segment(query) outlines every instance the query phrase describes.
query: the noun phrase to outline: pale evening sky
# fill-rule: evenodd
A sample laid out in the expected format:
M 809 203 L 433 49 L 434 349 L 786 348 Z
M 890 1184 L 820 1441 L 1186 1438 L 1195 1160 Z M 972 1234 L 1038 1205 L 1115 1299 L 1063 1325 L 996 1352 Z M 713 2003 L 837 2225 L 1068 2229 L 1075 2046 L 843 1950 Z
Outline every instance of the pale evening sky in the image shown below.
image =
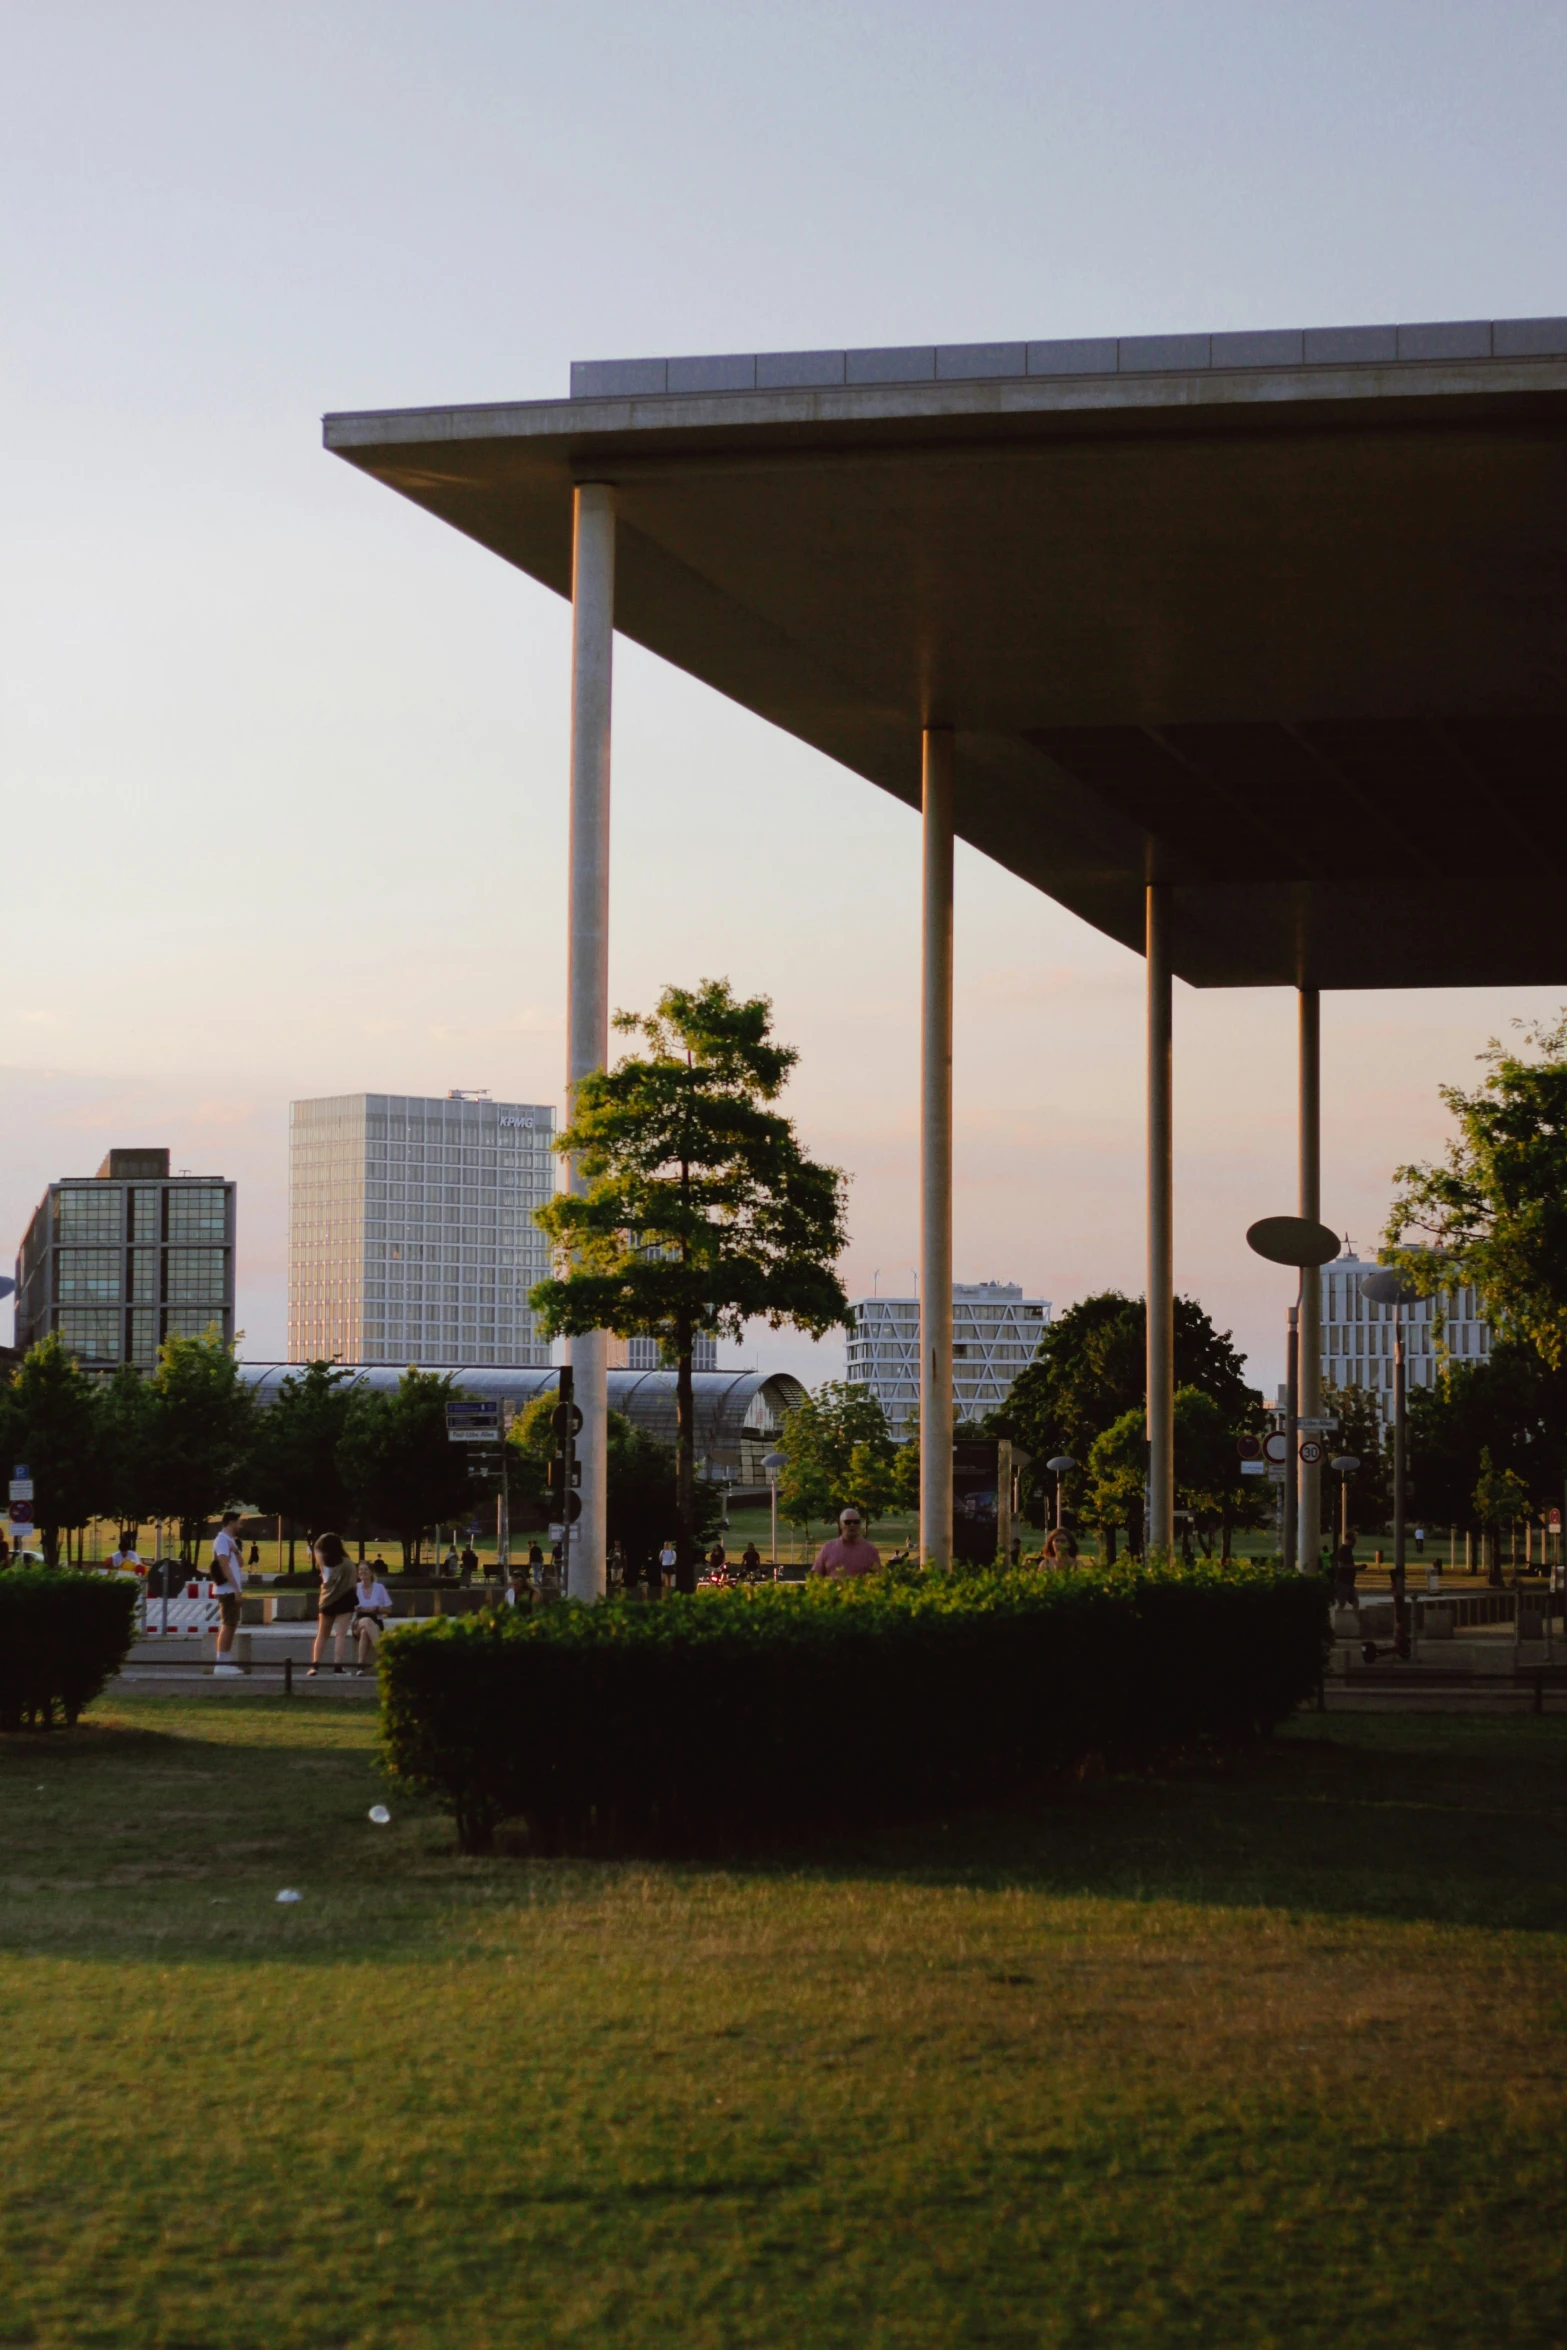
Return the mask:
M 560 1098 L 563 1038 L 568 610 L 549 593 L 320 451 L 321 410 L 561 394 L 572 358 L 1559 313 L 1567 309 L 1566 8 L 1556 0 L 1318 0 L 785 5 L 288 4 L 85 5 L 7 7 L 0 103 L 5 445 L 0 731 L 7 809 L 0 1255 L 52 1176 L 91 1171 L 109 1143 L 170 1143 L 177 1165 L 240 1180 L 240 1317 L 251 1356 L 283 1351 L 287 1100 L 361 1088 Z M 917 820 L 907 809 L 624 643 L 617 664 L 612 983 L 617 1004 L 708 973 L 767 994 L 804 1060 L 790 1101 L 811 1147 L 852 1172 L 850 1290 L 907 1285 L 916 1248 Z M 1141 963 L 976 854 L 958 850 L 956 1271 L 1016 1280 L 1056 1301 L 1142 1280 Z M 1247 1258 L 1246 1222 L 1293 1204 L 1293 997 L 1177 990 L 1177 1272 L 1274 1380 L 1286 1279 Z M 1363 1244 L 1375 1239 L 1395 1162 L 1441 1145 L 1440 1079 L 1468 1080 L 1487 1035 L 1555 995 L 1461 991 L 1326 999 L 1324 1213 Z M 843 1355 L 764 1335 L 750 1352 L 820 1377 Z M 1453 925 L 1508 918 L 1480 891 L 1444 910 Z

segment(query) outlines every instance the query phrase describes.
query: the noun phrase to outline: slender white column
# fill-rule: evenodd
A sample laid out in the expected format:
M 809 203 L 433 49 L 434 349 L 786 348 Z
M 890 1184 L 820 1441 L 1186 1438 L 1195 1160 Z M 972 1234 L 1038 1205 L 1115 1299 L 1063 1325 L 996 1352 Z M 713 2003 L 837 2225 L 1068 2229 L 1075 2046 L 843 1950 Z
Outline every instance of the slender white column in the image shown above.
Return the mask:
M 586 483 L 575 489 L 574 524 L 567 1111 L 570 1117 L 577 1080 L 607 1063 L 609 1019 L 608 958 L 612 666 L 616 521 L 614 489 L 606 483 Z M 597 1332 L 567 1341 L 582 1424 L 576 1447 L 581 1466 L 581 1516 L 572 1530 L 569 1558 L 569 1596 L 596 1601 L 606 1590 L 607 1333 Z M 571 1160 L 567 1177 L 573 1192 L 586 1188 L 578 1165 Z
M 1174 1541 L 1173 1182 L 1172 986 L 1169 932 L 1169 886 L 1149 883 L 1146 892 L 1147 1069 L 1147 1434 L 1149 1449 L 1149 1547 L 1170 1550 Z
M 1299 1163 L 1298 1214 L 1315 1222 L 1321 1219 L 1320 995 L 1316 988 L 1299 989 Z M 1309 1267 L 1302 1271 L 1299 1320 L 1299 1415 L 1305 1419 L 1317 1418 L 1321 1411 L 1321 1272 Z M 1321 1523 L 1321 1469 L 1300 1464 L 1298 1455 L 1299 1433 L 1291 1435 L 1295 1449 L 1293 1468 L 1298 1475 L 1298 1563 L 1309 1572 L 1315 1569 L 1319 1554 Z
M 943 1568 L 951 1563 L 953 1510 L 952 1231 L 953 788 L 954 744 L 950 729 L 926 729 L 923 742 L 922 991 L 921 1003 L 920 1557 Z

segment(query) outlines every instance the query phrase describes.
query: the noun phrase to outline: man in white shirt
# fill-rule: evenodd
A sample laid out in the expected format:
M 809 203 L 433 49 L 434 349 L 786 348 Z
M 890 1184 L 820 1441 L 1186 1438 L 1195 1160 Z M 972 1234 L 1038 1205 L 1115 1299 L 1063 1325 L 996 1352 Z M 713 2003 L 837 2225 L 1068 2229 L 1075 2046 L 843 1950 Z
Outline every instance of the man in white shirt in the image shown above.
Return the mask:
M 230 1510 L 223 1513 L 215 1543 L 211 1578 L 217 1591 L 220 1613 L 215 1674 L 227 1677 L 240 1677 L 240 1668 L 231 1660 L 234 1638 L 241 1619 L 241 1601 L 244 1584 L 243 1552 L 236 1532 L 240 1513 Z

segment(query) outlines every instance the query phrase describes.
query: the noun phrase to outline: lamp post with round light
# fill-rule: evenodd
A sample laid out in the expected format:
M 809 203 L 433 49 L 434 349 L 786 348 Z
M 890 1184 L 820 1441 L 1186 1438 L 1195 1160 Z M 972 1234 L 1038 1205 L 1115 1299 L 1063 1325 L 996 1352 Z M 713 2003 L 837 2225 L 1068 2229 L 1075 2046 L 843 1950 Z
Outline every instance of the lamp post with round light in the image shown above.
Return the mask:
M 763 1456 L 762 1465 L 769 1479 L 771 1511 L 771 1563 L 775 1571 L 777 1567 L 778 1525 L 778 1480 L 780 1472 L 788 1465 L 788 1455 L 774 1449 Z
M 1286 1444 L 1284 1489 L 1283 1562 L 1286 1571 L 1299 1564 L 1297 1553 L 1299 1453 L 1299 1298 L 1307 1271 L 1316 1272 L 1340 1253 L 1339 1234 L 1313 1218 L 1275 1216 L 1259 1220 L 1249 1228 L 1246 1237 L 1251 1249 L 1268 1261 L 1297 1268 L 1300 1278 L 1296 1303 L 1289 1308 L 1286 1363 Z
M 1348 1543 L 1348 1481 L 1361 1467 L 1360 1457 L 1348 1454 L 1340 1454 L 1332 1459 L 1329 1465 L 1340 1479 L 1339 1542 L 1341 1548 Z
M 1074 1458 L 1063 1453 L 1052 1457 L 1046 1462 L 1046 1468 L 1056 1477 L 1055 1514 L 1055 1531 L 1059 1536 L 1063 1527 L 1063 1480 L 1065 1475 L 1075 1469 L 1078 1465 Z
M 1406 1560 L 1406 1376 L 1402 1307 L 1415 1301 L 1420 1293 L 1408 1276 L 1390 1267 L 1361 1277 L 1360 1291 L 1370 1302 L 1392 1309 L 1394 1318 L 1394 1502 L 1393 1525 L 1395 1588 L 1401 1594 Z

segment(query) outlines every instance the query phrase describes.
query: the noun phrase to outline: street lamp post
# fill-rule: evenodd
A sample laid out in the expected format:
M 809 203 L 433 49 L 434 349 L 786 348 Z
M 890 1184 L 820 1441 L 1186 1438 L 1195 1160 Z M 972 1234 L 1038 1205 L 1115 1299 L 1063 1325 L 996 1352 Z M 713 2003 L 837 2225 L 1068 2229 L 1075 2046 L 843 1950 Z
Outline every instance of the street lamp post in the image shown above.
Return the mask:
M 1046 1468 L 1056 1477 L 1055 1516 L 1055 1531 L 1059 1536 L 1063 1525 L 1063 1481 L 1065 1474 L 1075 1469 L 1078 1465 L 1073 1457 L 1062 1454 L 1049 1458 Z
M 1247 1230 L 1247 1242 L 1253 1251 L 1269 1261 L 1297 1268 L 1301 1279 L 1296 1301 L 1288 1313 L 1286 1408 L 1286 1447 L 1283 1504 L 1283 1561 L 1285 1572 L 1298 1565 L 1297 1552 L 1299 1453 L 1299 1343 L 1300 1299 L 1308 1270 L 1314 1274 L 1340 1253 L 1337 1233 L 1311 1217 L 1275 1216 L 1259 1220 Z
M 1393 1526 L 1395 1588 L 1401 1595 L 1406 1564 L 1406 1387 L 1402 1309 L 1420 1295 L 1414 1283 L 1396 1269 L 1384 1269 L 1361 1277 L 1360 1290 L 1369 1301 L 1394 1310 L 1394 1503 Z
M 1340 1478 L 1339 1543 L 1341 1548 L 1348 1543 L 1348 1481 L 1359 1469 L 1361 1464 L 1358 1456 L 1342 1454 L 1331 1459 L 1330 1467 Z
M 788 1465 L 788 1455 L 775 1450 L 764 1455 L 762 1464 L 769 1480 L 771 1509 L 771 1562 L 776 1572 L 777 1562 L 778 1520 L 778 1503 L 777 1494 L 779 1473 Z

